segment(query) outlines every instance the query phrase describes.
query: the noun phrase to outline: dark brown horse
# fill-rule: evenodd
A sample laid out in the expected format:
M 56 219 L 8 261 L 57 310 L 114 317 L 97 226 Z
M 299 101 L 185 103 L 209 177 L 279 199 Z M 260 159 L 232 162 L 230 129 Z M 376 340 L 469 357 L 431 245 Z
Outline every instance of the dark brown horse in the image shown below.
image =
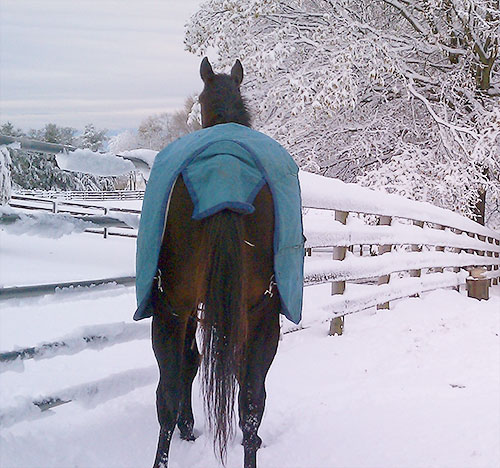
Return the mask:
M 154 467 L 167 467 L 171 439 L 176 425 L 183 440 L 194 440 L 191 400 L 192 385 L 200 360 L 195 334 L 199 325 L 201 329 L 202 387 L 208 424 L 213 431 L 216 451 L 224 463 L 227 443 L 234 431 L 234 405 L 238 387 L 239 425 L 243 434 L 244 468 L 256 468 L 256 453 L 262 442 L 257 434 L 262 418 L 266 399 L 265 378 L 276 353 L 279 337 L 280 298 L 273 284 L 273 248 L 274 216 L 272 194 L 265 184 L 253 202 L 255 212 L 244 215 L 226 209 L 202 220 L 192 220 L 193 204 L 183 179 L 180 175 L 171 196 L 158 267 L 161 272 L 161 288 L 156 288 L 153 297 L 154 311 L 152 329 L 153 348 L 160 370 L 160 380 L 157 391 L 157 410 L 160 427 L 159 441 Z M 244 70 L 237 60 L 229 75 L 214 73 L 209 62 L 205 57 L 200 70 L 205 89 L 200 96 L 203 128 L 232 121 L 250 127 L 250 117 L 240 93 Z

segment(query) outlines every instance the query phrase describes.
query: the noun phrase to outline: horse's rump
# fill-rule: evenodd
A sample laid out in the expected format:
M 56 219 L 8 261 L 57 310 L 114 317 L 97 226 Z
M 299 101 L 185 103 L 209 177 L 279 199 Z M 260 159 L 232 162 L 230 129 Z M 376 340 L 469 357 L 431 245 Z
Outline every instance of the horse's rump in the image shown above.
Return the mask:
M 264 185 L 252 201 L 253 213 L 243 214 L 225 209 L 203 219 L 193 219 L 194 203 L 183 178 L 180 174 L 175 184 L 170 197 L 166 218 L 166 223 L 158 263 L 161 280 L 161 286 L 171 307 L 181 312 L 192 312 L 200 302 L 204 303 L 203 296 L 206 262 L 210 254 L 208 234 L 217 228 L 220 232 L 213 237 L 223 244 L 223 236 L 228 235 L 226 250 L 231 251 L 241 250 L 241 260 L 234 260 L 245 264 L 245 275 L 252 280 L 247 283 L 247 299 L 245 305 L 251 307 L 255 305 L 269 285 L 273 270 L 274 210 L 272 196 L 268 186 Z M 226 222 L 219 221 L 225 218 Z

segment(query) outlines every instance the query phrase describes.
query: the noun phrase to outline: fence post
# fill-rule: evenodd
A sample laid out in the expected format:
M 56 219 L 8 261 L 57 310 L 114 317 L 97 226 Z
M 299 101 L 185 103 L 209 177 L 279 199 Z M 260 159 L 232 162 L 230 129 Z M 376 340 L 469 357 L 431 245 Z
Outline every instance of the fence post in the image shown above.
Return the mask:
M 107 239 L 108 235 L 108 228 L 106 227 L 104 227 L 104 229 L 103 233 L 104 239 Z M 105 208 L 104 209 L 104 215 L 107 216 L 109 211 L 109 208 L 107 207 Z
M 483 241 L 481 242 L 486 242 L 486 236 L 477 234 L 479 235 L 477 235 L 478 240 Z M 485 256 L 486 254 L 485 250 L 478 250 L 476 251 L 477 255 L 481 256 Z
M 421 277 L 421 269 L 415 269 L 409 271 L 409 276 L 412 277 Z M 422 250 L 422 245 L 412 244 L 411 247 L 411 252 L 421 252 Z M 418 227 L 423 228 L 424 224 L 424 222 L 423 221 L 419 221 L 413 220 L 413 225 Z M 418 297 L 420 296 L 417 292 L 413 297 Z
M 499 283 L 499 279 L 500 278 L 496 277 L 494 279 L 493 277 L 492 285 L 498 285 Z M 499 269 L 499 265 L 497 264 L 496 263 L 493 267 L 494 272 L 495 271 Z M 495 252 L 494 255 L 495 258 L 499 259 L 500 255 L 498 252 Z M 495 240 L 495 245 L 498 246 L 500 245 L 500 240 Z
M 445 247 L 443 246 L 436 246 L 435 249 L 436 252 L 443 252 L 445 251 Z M 432 270 L 435 272 L 441 273 L 444 272 L 444 268 L 442 267 L 438 267 Z M 436 225 L 435 229 L 440 230 L 445 230 L 445 227 L 441 225 Z
M 329 336 L 338 335 L 342 335 L 344 327 L 344 316 L 340 316 L 332 319 L 330 324 Z M 345 290 L 345 281 L 339 281 L 331 283 L 331 294 L 334 295 L 343 294 Z M 345 246 L 338 246 L 333 248 L 333 260 L 343 260 L 345 259 L 347 247 Z M 335 211 L 335 220 L 345 225 L 348 217 L 348 212 L 342 211 Z
M 341 247 L 337 246 L 338 247 L 333 247 L 333 260 L 344 260 L 346 255 L 347 247 L 342 245 Z M 337 281 L 332 283 L 331 295 L 343 294 L 345 290 L 345 281 Z M 348 212 L 340 211 L 335 211 L 335 220 L 340 222 L 345 225 L 347 220 Z
M 378 225 L 385 225 L 390 226 L 393 219 L 389 216 L 380 216 L 379 219 Z M 390 252 L 392 247 L 391 245 L 380 245 L 378 249 L 378 255 L 382 255 L 382 254 Z M 378 281 L 378 285 L 388 284 L 390 279 L 390 275 L 384 275 L 379 277 Z M 389 302 L 377 305 L 377 310 L 384 309 L 389 309 Z
M 462 230 L 456 229 L 452 229 L 452 233 L 453 231 L 456 235 L 460 235 L 464 232 Z M 462 252 L 462 249 L 460 248 L 455 248 L 454 247 L 453 252 L 459 254 Z M 455 273 L 459 273 L 461 269 L 460 267 L 453 267 L 452 270 Z M 458 285 L 453 288 L 454 289 L 459 292 L 460 290 L 460 285 Z
M 466 253 L 471 254 L 477 253 L 476 252 L 476 250 L 474 249 L 466 249 Z M 475 234 L 471 232 L 468 231 L 467 234 L 470 237 L 474 239 L 475 239 Z
M 420 277 L 421 275 L 421 271 L 420 269 L 416 269 L 414 270 L 410 270 L 409 275 L 410 273 L 410 277 Z M 411 245 L 411 251 L 414 252 L 420 252 L 422 251 L 422 247 L 416 244 L 412 244 L 414 245 Z M 421 221 L 413 221 L 413 225 L 423 228 L 425 222 Z
M 490 250 L 484 252 L 485 255 L 491 258 L 493 258 L 493 252 Z M 487 271 L 490 272 L 493 270 L 493 265 L 487 265 L 486 268 Z M 492 243 L 493 241 L 493 239 L 489 237 L 484 240 L 488 243 Z M 489 280 L 489 286 L 492 286 L 493 282 L 492 278 L 490 279 Z
M 484 299 L 487 300 L 489 299 L 489 280 L 483 276 L 486 270 L 484 267 L 476 267 L 471 270 L 470 275 L 466 280 L 467 289 L 468 297 L 474 298 L 480 300 Z

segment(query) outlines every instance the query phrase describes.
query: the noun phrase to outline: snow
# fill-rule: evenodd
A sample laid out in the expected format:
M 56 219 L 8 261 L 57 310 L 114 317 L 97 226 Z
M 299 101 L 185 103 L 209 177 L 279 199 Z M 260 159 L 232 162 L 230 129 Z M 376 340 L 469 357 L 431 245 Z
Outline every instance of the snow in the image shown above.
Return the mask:
M 335 220 L 332 216 L 328 217 L 324 213 L 316 213 L 320 210 L 311 210 L 306 213 L 304 219 L 304 227 L 307 240 L 306 247 L 344 246 L 359 245 L 412 245 L 445 246 L 462 249 L 487 250 L 494 252 L 500 252 L 500 246 L 473 238 L 464 233 L 458 234 L 452 232 L 426 227 L 422 227 L 394 223 L 390 226 L 373 226 L 365 224 L 353 217 L 348 218 L 348 223 L 345 225 Z
M 258 453 L 259 467 L 322 468 L 399 468 L 442 467 L 495 468 L 500 457 L 500 314 L 500 286 L 492 287 L 490 301 L 475 301 L 456 291 L 442 290 L 391 303 L 391 310 L 376 311 L 372 308 L 346 317 L 344 336 L 327 337 L 329 311 L 323 308 L 331 299 L 329 283 L 305 288 L 303 329 L 284 334 L 267 379 L 267 405 L 260 433 L 265 445 Z M 0 433 L 0 464 L 2 468 L 141 467 L 153 463 L 158 428 L 155 407 L 156 366 L 148 336 L 148 321 L 132 323 L 135 300 L 133 288 L 118 286 L 61 291 L 43 298 L 2 300 L 0 315 L 0 350 L 7 351 L 60 340 L 69 343 L 68 353 L 61 351 L 49 359 L 30 359 L 1 373 L 0 410 L 3 426 Z M 3 286 L 134 274 L 134 239 L 104 238 L 90 234 L 77 234 L 56 239 L 0 233 L 1 262 L 0 282 Z M 198 380 L 193 391 L 196 443 L 186 443 L 175 433 L 171 451 L 170 468 L 218 468 L 210 438 L 204 425 Z M 76 400 L 43 413 L 29 402 L 50 396 Z M 108 334 L 111 342 L 72 355 L 81 345 L 81 336 Z M 229 446 L 227 467 L 242 466 L 241 434 Z M 370 286 L 349 284 L 358 299 L 369 293 Z M 135 340 L 124 343 L 121 338 L 128 334 Z M 283 331 L 291 331 L 291 324 L 284 322 Z M 322 261 L 315 254 L 306 262 Z
M 330 281 L 343 281 L 377 277 L 397 272 L 421 269 L 445 267 L 464 267 L 480 265 L 494 265 L 500 262 L 495 258 L 462 253 L 432 252 L 391 252 L 376 256 L 362 257 L 348 253 L 345 260 L 322 259 L 318 261 L 306 262 L 304 273 L 306 284 Z
M 52 238 L 59 238 L 66 235 L 83 232 L 87 229 L 93 227 L 91 223 L 67 214 L 55 214 L 39 212 L 34 214 L 12 209 L 8 206 L 0 206 L 0 218 L 9 218 L 13 221 L 2 226 L 5 230 L 11 234 L 20 235 L 22 234 L 42 236 Z
M 413 296 L 440 288 L 458 287 L 466 283 L 467 272 L 457 273 L 445 272 L 443 273 L 437 273 L 427 274 L 421 277 L 413 277 L 397 278 L 393 279 L 387 284 L 359 288 L 354 285 L 349 285 L 343 295 L 335 295 L 330 297 L 323 303 L 318 303 L 317 308 L 324 311 L 324 317 L 330 317 L 333 315 L 346 315 L 361 311 L 374 306 L 398 299 Z
M 22 235 L 16 236 L 0 231 L 0 287 L 7 287 L 67 281 L 90 280 L 88 279 L 135 275 L 135 239 L 123 238 L 104 239 L 100 236 L 95 234 L 76 234 L 55 239 Z
M 120 154 L 95 152 L 89 149 L 77 149 L 68 153 L 64 152 L 56 155 L 56 159 L 59 167 L 64 170 L 91 174 L 99 176 L 120 176 L 136 170 L 140 170 L 146 180 L 149 178 L 149 173 L 158 151 L 147 149 L 140 149 L 121 151 Z
M 148 149 L 137 149 L 135 150 L 128 150 L 120 152 L 120 156 L 129 159 L 136 159 L 141 161 L 151 168 L 153 165 L 155 158 L 159 151 Z
M 81 172 L 101 176 L 119 176 L 134 171 L 135 167 L 133 163 L 110 153 L 104 154 L 93 151 L 89 149 L 77 149 L 68 153 L 60 153 L 56 155 L 57 163 L 60 169 L 77 172 Z
M 472 232 L 491 237 L 498 238 L 498 233 L 452 211 L 437 207 L 426 202 L 418 202 L 396 195 L 373 190 L 356 184 L 345 183 L 337 179 L 328 178 L 314 174 L 300 171 L 299 178 L 302 189 L 302 201 L 304 207 L 313 208 L 322 208 L 359 213 L 371 214 L 423 221 Z
M 51 342 L 43 342 L 31 347 L 15 349 L 10 353 L 14 354 L 11 360 L 0 363 L 0 372 L 8 369 L 23 370 L 23 360 L 28 359 L 34 359 L 36 360 L 47 359 L 62 355 L 72 355 L 88 349 L 95 349 L 100 350 L 106 347 L 138 339 L 150 338 L 149 327 L 146 323 L 137 324 L 133 323 L 118 322 L 109 324 L 91 325 L 79 328 L 67 335 L 57 338 Z M 94 286 L 93 290 L 97 290 Z
M 55 214 L 42 212 L 28 213 L 19 210 L 15 210 L 7 206 L 0 206 L 0 223 L 7 233 L 19 235 L 21 234 L 36 235 L 53 238 L 59 238 L 66 235 L 81 233 L 89 229 L 96 229 L 107 227 L 127 228 L 138 229 L 140 217 L 140 215 L 116 211 L 104 215 L 82 214 L 77 215 L 60 213 Z

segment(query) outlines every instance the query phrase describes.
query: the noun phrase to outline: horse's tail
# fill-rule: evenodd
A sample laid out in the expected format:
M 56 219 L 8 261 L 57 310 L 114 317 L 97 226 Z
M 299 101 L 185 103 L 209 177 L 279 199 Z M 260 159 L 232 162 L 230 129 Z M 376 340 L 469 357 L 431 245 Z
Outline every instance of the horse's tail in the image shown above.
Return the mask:
M 228 210 L 224 210 L 204 220 L 201 245 L 200 272 L 198 277 L 201 281 L 199 297 L 204 309 L 201 325 L 202 343 L 202 370 L 201 374 L 202 388 L 208 424 L 214 435 L 214 447 L 224 464 L 227 442 L 234 432 L 234 407 L 237 383 L 242 368 L 241 364 L 246 351 L 247 329 L 247 318 L 244 282 L 246 274 L 242 248 L 243 242 L 243 222 L 242 215 Z

